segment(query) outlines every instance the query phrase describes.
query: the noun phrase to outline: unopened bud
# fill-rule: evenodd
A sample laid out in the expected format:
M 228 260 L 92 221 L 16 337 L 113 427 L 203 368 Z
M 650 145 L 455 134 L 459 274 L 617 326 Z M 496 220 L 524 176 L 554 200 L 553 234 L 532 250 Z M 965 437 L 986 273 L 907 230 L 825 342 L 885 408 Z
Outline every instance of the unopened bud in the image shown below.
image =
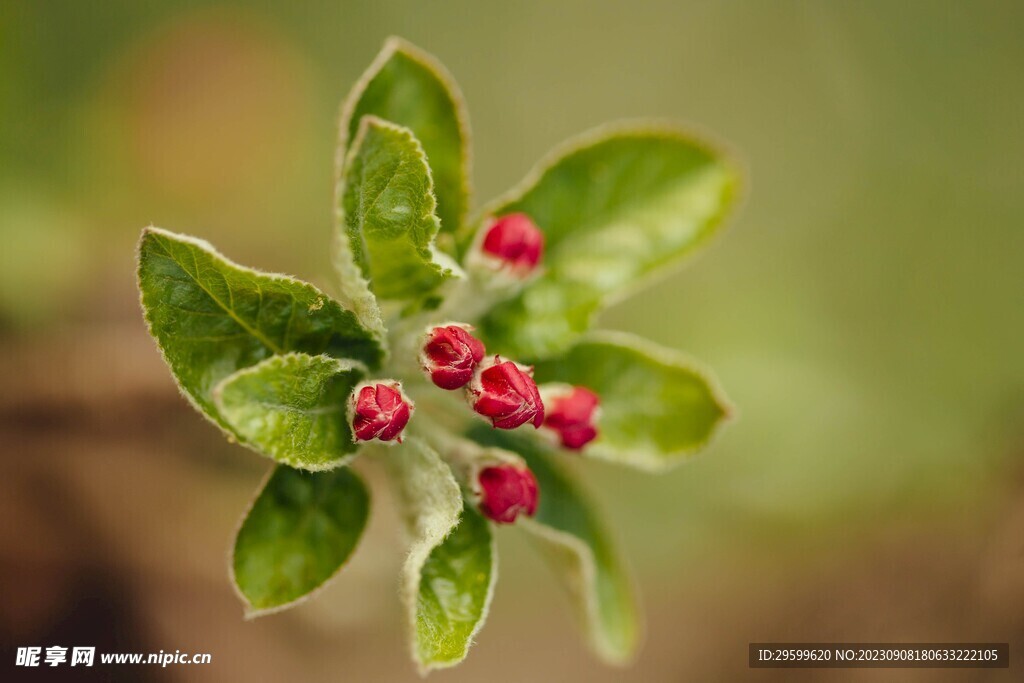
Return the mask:
M 494 427 L 504 429 L 513 429 L 531 421 L 536 429 L 541 426 L 544 419 L 544 406 L 536 385 L 531 375 L 532 369 L 524 367 L 495 355 L 493 359 L 480 364 L 469 386 L 469 392 L 476 412 L 490 419 Z
M 536 512 L 538 501 L 538 486 L 535 476 L 528 468 L 509 465 L 485 467 L 478 476 L 480 491 L 480 510 L 487 517 L 496 523 L 513 523 L 521 512 L 532 517 Z
M 472 379 L 476 365 L 482 360 L 485 352 L 484 345 L 464 327 L 459 325 L 450 325 L 442 327 L 435 327 L 429 332 L 420 357 L 422 367 L 436 386 L 448 390 L 453 390 L 464 386 Z
M 517 277 L 524 278 L 535 270 L 542 259 L 544 247 L 544 236 L 528 215 L 521 213 L 513 213 L 495 219 L 488 228 L 481 244 L 481 252 L 502 269 L 507 269 Z
M 598 433 L 596 426 L 599 410 L 600 399 L 593 391 L 581 386 L 568 386 L 551 390 L 545 389 L 544 397 L 546 410 L 544 426 L 557 432 L 562 446 L 574 450 L 580 449 L 595 438 Z
M 375 439 L 386 442 L 396 439 L 401 442 L 400 435 L 410 419 L 413 409 L 413 403 L 403 393 L 400 383 L 394 381 L 362 384 L 350 395 L 348 412 L 355 440 L 360 441 L 369 441 Z

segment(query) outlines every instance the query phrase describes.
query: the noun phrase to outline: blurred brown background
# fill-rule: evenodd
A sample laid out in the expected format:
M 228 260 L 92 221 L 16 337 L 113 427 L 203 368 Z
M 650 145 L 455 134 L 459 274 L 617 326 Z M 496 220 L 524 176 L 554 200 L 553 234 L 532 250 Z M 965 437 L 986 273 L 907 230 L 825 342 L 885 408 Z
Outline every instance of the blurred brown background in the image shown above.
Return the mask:
M 595 463 L 579 468 L 601 500 L 645 594 L 649 637 L 634 669 L 606 670 L 586 654 L 547 570 L 513 529 L 501 532 L 502 576 L 490 618 L 465 666 L 433 677 L 447 681 L 1013 680 L 1024 665 L 1024 93 L 1024 4 L 1007 2 L 548 2 L 276 2 L 1 0 L 0 19 L 0 645 L 7 668 L 18 645 L 95 645 L 99 651 L 209 651 L 212 666 L 122 667 L 5 673 L 3 679 L 213 681 L 415 681 L 405 653 L 396 578 L 403 551 L 387 490 L 364 462 L 376 491 L 372 524 L 352 564 L 317 600 L 286 613 L 247 623 L 228 582 L 226 554 L 235 524 L 268 463 L 226 443 L 179 398 L 137 311 L 132 255 L 139 229 L 148 223 L 205 237 L 243 264 L 296 274 L 331 289 L 328 249 L 336 106 L 388 34 L 399 34 L 439 55 L 461 83 L 473 116 L 477 204 L 512 185 L 555 142 L 606 120 L 635 116 L 682 118 L 713 131 L 741 152 L 751 170 L 751 192 L 741 217 L 698 263 L 604 316 L 603 325 L 633 331 L 689 352 L 715 369 L 741 414 L 706 454 L 660 479 Z M 747 670 L 747 642 L 754 641 L 1011 641 L 1011 671 Z

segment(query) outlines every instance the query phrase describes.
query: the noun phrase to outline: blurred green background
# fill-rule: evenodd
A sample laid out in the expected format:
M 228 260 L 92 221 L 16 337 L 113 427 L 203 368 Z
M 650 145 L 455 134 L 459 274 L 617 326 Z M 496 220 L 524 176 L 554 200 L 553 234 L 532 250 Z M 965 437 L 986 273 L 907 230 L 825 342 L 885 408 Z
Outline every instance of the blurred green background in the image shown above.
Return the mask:
M 328 249 L 337 107 L 387 35 L 398 34 L 436 54 L 459 80 L 472 114 L 476 206 L 515 183 L 554 143 L 604 121 L 640 116 L 684 120 L 730 144 L 749 169 L 747 201 L 727 232 L 689 267 L 606 314 L 601 322 L 686 351 L 714 368 L 741 415 L 701 457 L 660 478 L 595 463 L 578 468 L 599 496 L 645 593 L 650 623 L 647 647 L 632 671 L 605 670 L 584 653 L 545 570 L 514 531 L 501 534 L 503 573 L 490 621 L 464 668 L 436 676 L 452 680 L 730 680 L 744 674 L 750 640 L 994 640 L 1024 645 L 1024 44 L 1024 4 L 1007 2 L 469 2 L 103 2 L 3 0 L 0 9 L 0 331 L 3 580 L 5 649 L 104 632 L 108 650 L 209 650 L 213 666 L 159 671 L 159 680 L 238 680 L 247 672 L 303 680 L 414 680 L 404 656 L 396 584 L 401 551 L 386 491 L 378 493 L 376 517 L 360 558 L 318 601 L 287 614 L 245 624 L 227 581 L 223 558 L 235 521 L 266 465 L 226 444 L 179 399 L 138 314 L 132 254 L 140 228 L 150 224 L 207 238 L 234 260 L 296 275 L 332 289 Z M 874 671 L 810 672 L 821 680 L 886 680 Z M 959 680 L 956 672 L 909 672 L 905 680 Z

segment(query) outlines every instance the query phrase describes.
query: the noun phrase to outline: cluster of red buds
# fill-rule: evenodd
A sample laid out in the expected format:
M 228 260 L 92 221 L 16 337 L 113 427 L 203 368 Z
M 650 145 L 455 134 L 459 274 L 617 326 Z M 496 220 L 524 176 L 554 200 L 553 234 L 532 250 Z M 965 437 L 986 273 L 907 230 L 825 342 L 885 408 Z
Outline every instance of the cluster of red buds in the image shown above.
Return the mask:
M 533 376 L 533 369 L 497 355 L 487 357 L 484 344 L 474 336 L 470 325 L 455 322 L 429 328 L 420 346 L 419 361 L 425 375 L 439 388 L 448 391 L 463 389 L 469 406 L 499 429 L 514 429 L 528 423 L 551 430 L 565 449 L 579 450 L 597 436 L 596 422 L 599 398 L 587 388 L 557 385 L 548 392 L 548 410 Z M 531 276 L 540 265 L 544 246 L 543 234 L 526 214 L 514 213 L 493 220 L 476 249 L 476 258 L 490 269 L 521 279 Z M 354 439 L 360 441 L 401 442 L 401 435 L 414 410 L 413 402 L 404 394 L 400 383 L 392 379 L 359 385 L 349 399 L 349 417 Z M 533 473 L 524 466 L 503 464 L 484 468 L 478 472 L 476 486 L 481 511 L 496 523 L 512 523 L 521 512 L 531 517 L 537 510 L 538 488 Z
M 532 377 L 532 369 L 497 356 L 484 361 L 485 349 L 483 343 L 472 335 L 470 326 L 458 323 L 431 328 L 427 333 L 420 356 L 421 367 L 435 385 L 444 390 L 466 389 L 474 410 L 491 421 L 494 428 L 513 429 L 529 422 L 539 428 L 544 420 L 544 406 L 538 389 Z

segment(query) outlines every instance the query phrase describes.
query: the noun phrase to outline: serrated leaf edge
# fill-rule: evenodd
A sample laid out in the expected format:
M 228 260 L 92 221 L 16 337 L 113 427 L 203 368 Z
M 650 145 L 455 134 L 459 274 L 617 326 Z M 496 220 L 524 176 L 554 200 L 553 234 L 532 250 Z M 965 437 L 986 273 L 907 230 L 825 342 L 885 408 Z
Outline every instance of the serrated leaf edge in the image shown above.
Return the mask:
M 232 267 L 260 276 L 264 276 L 310 287 L 326 300 L 333 299 L 314 285 L 289 275 L 258 270 L 237 263 L 225 256 L 207 240 L 149 225 L 143 229 L 135 248 L 136 262 L 135 273 L 139 304 L 149 337 L 153 339 L 163 361 L 169 370 L 172 367 L 162 344 L 153 331 L 153 325 L 150 313 L 145 304 L 141 278 L 141 265 L 142 247 L 146 237 L 151 234 L 163 236 L 175 240 L 186 242 L 212 253 Z M 209 415 L 206 411 L 183 386 L 173 371 L 170 374 L 179 392 L 195 410 L 211 423 L 217 427 L 230 442 L 238 442 L 240 437 L 224 423 Z M 387 360 L 388 349 L 383 336 L 376 339 L 381 349 L 381 365 Z M 350 310 L 342 306 L 338 304 L 344 310 Z M 374 330 L 366 329 L 372 334 Z
M 457 241 L 461 241 L 461 234 L 471 225 L 467 220 L 472 201 L 472 140 L 468 109 L 463 95 L 455 79 L 439 59 L 430 53 L 398 36 L 389 36 L 375 58 L 352 87 L 341 106 L 338 125 L 339 131 L 335 160 L 336 181 L 335 186 L 335 207 L 340 207 L 345 165 L 348 155 L 348 135 L 349 123 L 358 103 L 369 84 L 381 71 L 385 65 L 395 54 L 400 53 L 422 66 L 439 80 L 451 97 L 462 142 L 461 148 L 462 188 L 466 201 L 458 224 L 451 230 Z M 340 230 L 340 215 L 338 222 Z
M 213 400 L 226 423 L 231 423 L 223 414 L 223 409 L 221 405 L 222 393 L 227 384 L 243 376 L 254 374 L 272 365 L 281 365 L 293 358 L 306 357 L 328 361 L 335 365 L 338 371 L 359 370 L 367 377 L 369 372 L 365 365 L 353 359 L 338 359 L 325 354 L 311 355 L 298 352 L 290 352 L 282 354 L 276 354 L 254 365 L 239 370 L 221 380 L 212 390 Z M 310 472 L 320 472 L 332 470 L 348 464 L 360 454 L 359 450 L 346 454 L 321 466 L 311 466 L 301 463 L 279 460 L 261 450 L 257 445 L 251 443 L 239 433 L 233 431 L 232 435 L 237 443 L 279 464 Z M 341 408 L 342 415 L 346 412 L 344 404 Z
M 451 257 L 437 249 L 436 240 L 440 227 L 440 222 L 436 214 L 437 202 L 431 169 L 421 143 L 409 128 L 372 115 L 366 115 L 362 118 L 345 163 L 346 170 L 360 149 L 363 141 L 371 128 L 388 129 L 405 137 L 415 148 L 418 160 L 423 164 L 428 180 L 429 210 L 433 218 L 434 228 L 426 250 L 417 249 L 418 254 L 428 262 L 442 280 L 439 287 L 447 280 L 464 278 L 465 274 L 459 266 Z M 358 278 L 359 286 L 372 300 L 379 317 L 380 311 L 376 296 L 372 292 L 369 280 L 364 276 L 354 258 L 354 254 L 343 223 L 345 218 L 344 209 L 338 206 L 338 227 L 336 239 L 341 249 L 338 253 L 339 257 L 347 258 L 347 262 L 335 264 L 340 269 L 344 269 L 354 281 Z M 340 197 L 344 196 L 346 185 L 343 177 L 340 187 Z

